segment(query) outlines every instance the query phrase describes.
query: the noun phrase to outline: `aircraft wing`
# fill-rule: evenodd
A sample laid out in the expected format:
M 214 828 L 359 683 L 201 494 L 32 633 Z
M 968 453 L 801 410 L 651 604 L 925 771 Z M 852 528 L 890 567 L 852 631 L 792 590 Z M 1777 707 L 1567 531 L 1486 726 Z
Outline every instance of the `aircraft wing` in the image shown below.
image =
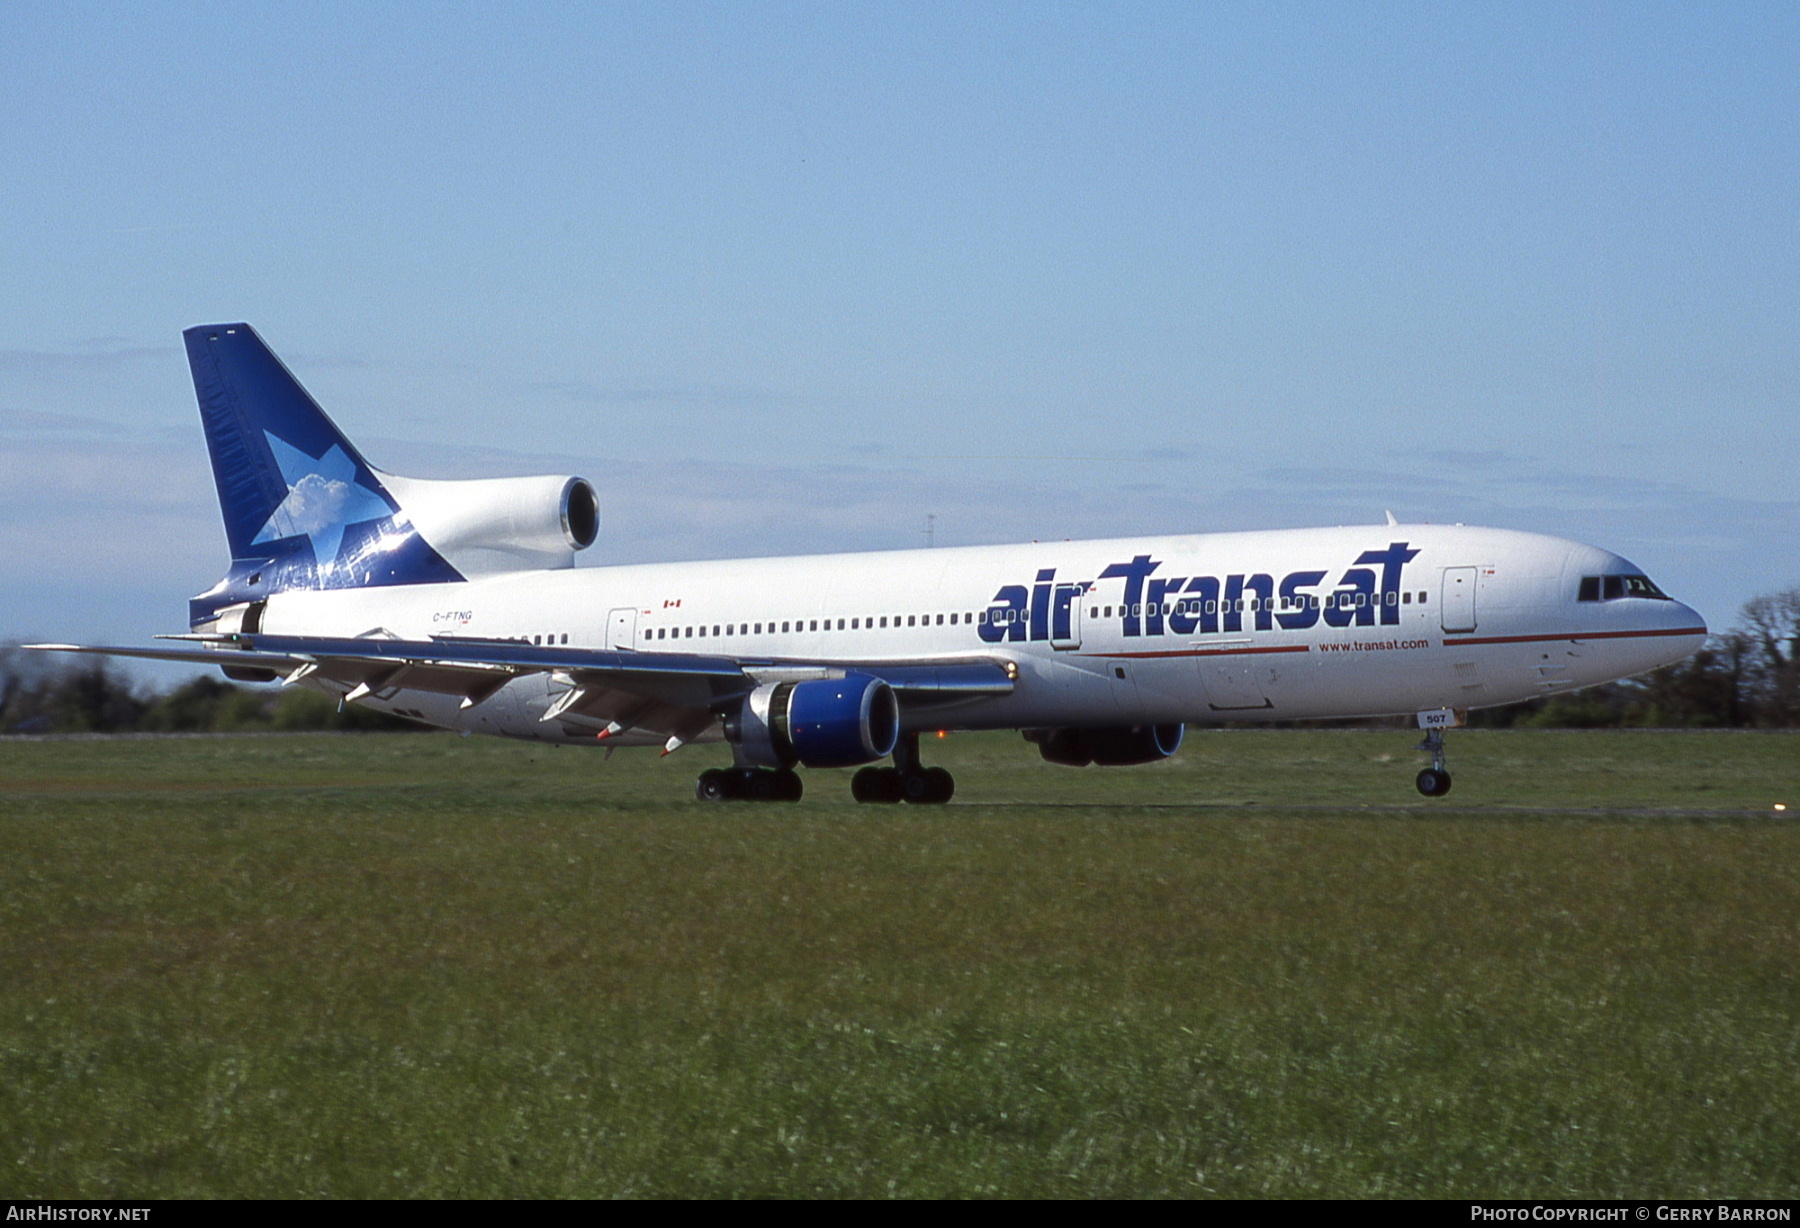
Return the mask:
M 287 683 L 309 681 L 332 683 L 348 702 L 405 689 L 459 697 L 465 709 L 482 703 L 515 678 L 542 672 L 560 686 L 543 718 L 601 729 L 649 731 L 687 741 L 711 725 L 720 709 L 735 705 L 763 682 L 866 673 L 887 681 L 904 709 L 935 708 L 1008 694 L 1015 688 L 1016 671 L 1009 663 L 986 660 L 835 664 L 790 660 L 739 660 L 720 656 L 530 645 L 519 641 L 444 637 L 421 640 L 364 637 L 350 638 L 241 633 L 229 636 L 176 636 L 193 646 L 151 648 L 42 644 L 26 646 L 38 650 L 89 653 L 273 671 Z

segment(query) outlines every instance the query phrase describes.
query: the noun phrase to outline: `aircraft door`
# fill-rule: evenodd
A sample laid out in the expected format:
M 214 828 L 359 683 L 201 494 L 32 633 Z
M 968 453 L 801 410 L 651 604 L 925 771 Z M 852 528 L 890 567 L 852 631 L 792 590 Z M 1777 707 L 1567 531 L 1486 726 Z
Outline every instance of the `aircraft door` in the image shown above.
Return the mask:
M 1082 640 L 1082 623 L 1083 589 L 1072 585 L 1058 587 L 1054 597 L 1051 622 L 1051 637 L 1052 647 L 1057 650 L 1072 650 L 1080 648 Z
M 1442 630 L 1447 633 L 1471 632 L 1476 629 L 1476 608 L 1477 568 L 1472 567 L 1445 568 L 1440 609 Z
M 635 624 L 638 611 L 634 608 L 620 608 L 610 611 L 608 621 L 605 647 L 610 650 L 631 650 L 635 648 Z

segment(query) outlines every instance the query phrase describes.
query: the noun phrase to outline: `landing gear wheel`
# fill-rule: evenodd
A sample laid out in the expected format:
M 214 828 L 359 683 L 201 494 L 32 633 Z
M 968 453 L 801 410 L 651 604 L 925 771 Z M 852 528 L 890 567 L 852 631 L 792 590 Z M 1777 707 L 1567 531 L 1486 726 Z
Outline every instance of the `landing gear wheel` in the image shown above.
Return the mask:
M 803 784 L 799 775 L 790 769 L 782 769 L 771 773 L 773 789 L 772 800 L 790 802 L 799 802 L 803 795 Z
M 1450 774 L 1446 771 L 1434 768 L 1428 768 L 1420 771 L 1417 778 L 1417 786 L 1420 793 L 1428 797 L 1442 797 L 1450 791 L 1452 780 Z
M 955 791 L 955 783 L 952 774 L 942 767 L 933 767 L 925 770 L 924 774 L 930 785 L 929 801 L 934 804 L 945 804 L 951 800 Z
M 1419 772 L 1416 781 L 1418 790 L 1426 797 L 1442 797 L 1450 791 L 1452 780 L 1447 768 L 1443 727 L 1433 727 L 1426 730 L 1425 738 L 1415 749 L 1431 754 L 1432 766 Z M 1422 723 L 1431 714 L 1421 714 Z
M 895 803 L 901 800 L 901 783 L 899 773 L 893 769 L 870 766 L 860 769 L 852 778 L 852 796 L 858 803 Z
M 902 801 L 913 804 L 922 804 L 930 801 L 930 783 L 923 772 L 908 773 L 900 777 L 900 789 Z
M 778 801 L 796 802 L 802 799 L 803 789 L 801 778 L 790 769 L 775 770 L 742 767 L 730 769 L 709 769 L 701 774 L 696 784 L 696 796 L 699 800 L 711 802 L 730 800 L 763 802 Z
M 903 800 L 912 804 L 944 804 L 950 800 L 954 792 L 954 779 L 948 771 L 940 767 L 934 767 L 901 776 L 900 782 Z

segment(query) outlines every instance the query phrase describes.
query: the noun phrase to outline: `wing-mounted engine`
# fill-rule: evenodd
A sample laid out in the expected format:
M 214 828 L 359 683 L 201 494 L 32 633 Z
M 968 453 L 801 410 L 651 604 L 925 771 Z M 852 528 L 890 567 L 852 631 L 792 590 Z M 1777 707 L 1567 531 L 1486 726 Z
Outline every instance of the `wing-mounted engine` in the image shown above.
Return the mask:
M 850 673 L 841 678 L 763 684 L 753 691 L 724 723 L 725 738 L 737 747 L 742 760 L 762 766 L 784 769 L 798 763 L 814 768 L 850 766 L 869 763 L 892 754 L 899 735 L 899 710 L 894 691 L 886 682 L 866 674 Z
M 1164 759 L 1176 753 L 1183 739 L 1184 725 L 1178 723 L 1089 729 L 1069 728 L 1023 730 L 1024 737 L 1039 746 L 1042 757 L 1049 762 L 1069 766 L 1120 766 L 1144 764 Z
M 572 567 L 575 553 L 593 544 L 599 529 L 598 494 L 583 477 L 560 476 L 463 480 L 422 480 L 381 474 L 382 483 L 401 505 L 401 513 L 427 542 L 466 578 L 511 571 Z

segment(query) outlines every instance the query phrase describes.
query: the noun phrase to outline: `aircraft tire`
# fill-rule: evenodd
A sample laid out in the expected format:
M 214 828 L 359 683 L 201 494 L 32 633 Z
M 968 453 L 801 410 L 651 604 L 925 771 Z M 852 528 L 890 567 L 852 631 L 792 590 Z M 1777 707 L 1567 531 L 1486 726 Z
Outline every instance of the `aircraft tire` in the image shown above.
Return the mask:
M 771 773 L 773 790 L 770 800 L 789 802 L 797 802 L 802 799 L 804 788 L 801 778 L 792 769 L 782 769 Z
M 926 768 L 923 774 L 931 788 L 926 800 L 932 804 L 946 804 L 952 799 L 955 789 L 954 778 L 948 770 L 941 767 Z
M 696 796 L 699 801 L 718 802 L 730 799 L 733 795 L 732 784 L 726 773 L 718 769 L 709 769 L 701 774 L 696 784 Z
M 901 784 L 899 773 L 893 769 L 870 766 L 859 770 L 852 778 L 852 797 L 860 803 L 895 803 L 901 800 Z
M 1449 772 L 1431 768 L 1426 768 L 1419 773 L 1416 781 L 1419 792 L 1428 797 L 1442 797 L 1450 791 L 1452 780 Z
M 948 802 L 954 792 L 954 779 L 948 771 L 940 767 L 933 767 L 900 777 L 899 782 L 902 800 L 910 804 L 936 805 Z

